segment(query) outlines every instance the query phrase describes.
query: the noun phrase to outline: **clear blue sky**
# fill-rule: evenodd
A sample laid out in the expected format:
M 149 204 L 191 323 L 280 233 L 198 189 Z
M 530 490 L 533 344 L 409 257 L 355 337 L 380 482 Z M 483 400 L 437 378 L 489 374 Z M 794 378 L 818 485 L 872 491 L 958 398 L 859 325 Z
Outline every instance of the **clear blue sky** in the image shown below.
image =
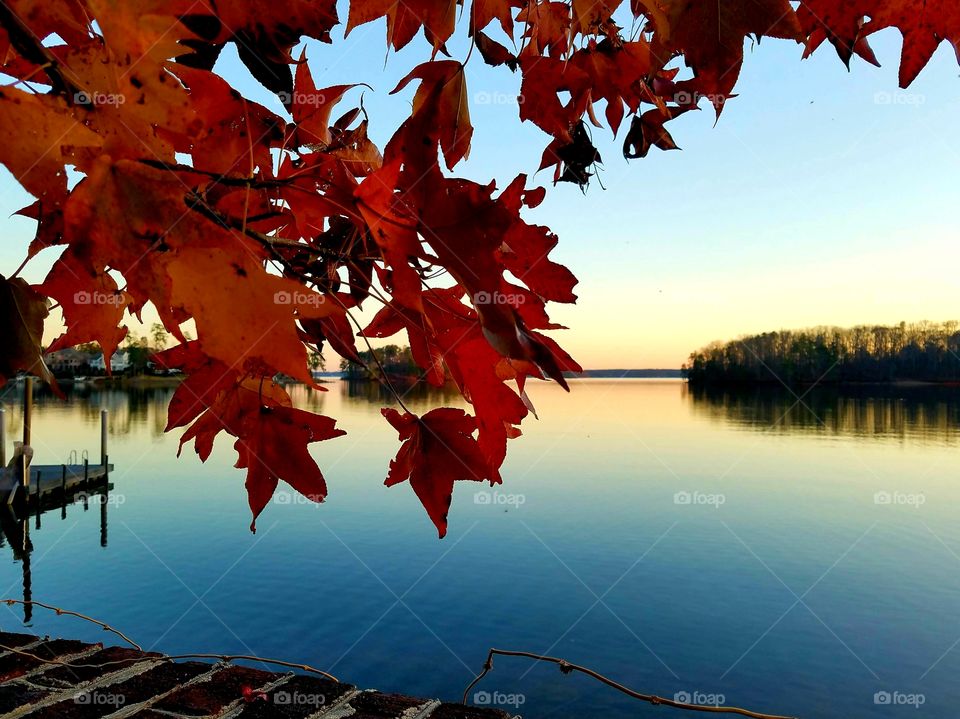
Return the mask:
M 556 337 L 587 367 L 678 367 L 697 346 L 744 333 L 821 324 L 889 323 L 957 318 L 956 184 L 960 147 L 955 138 L 960 105 L 960 72 L 950 47 L 944 44 L 908 91 L 897 89 L 900 35 L 887 30 L 872 39 L 883 68 L 855 60 L 849 74 L 829 46 L 802 62 L 800 45 L 769 39 L 748 50 L 737 90 L 715 127 L 711 108 L 688 114 L 669 124 L 682 152 L 652 151 L 648 158 L 627 163 L 607 129 L 593 132 L 605 162 L 599 178 L 584 195 L 576 186 L 557 186 L 528 218 L 552 227 L 562 240 L 553 257 L 569 266 L 580 279 L 578 305 L 555 307 L 553 317 L 572 328 Z M 356 29 L 344 42 L 307 44 L 307 56 L 318 87 L 364 81 L 375 89 L 355 88 L 340 105 L 345 111 L 364 93 L 373 139 L 382 146 L 409 108 L 412 86 L 394 97 L 387 94 L 410 68 L 428 55 L 421 35 L 399 54 L 386 55 L 383 20 Z M 519 172 L 534 173 L 548 138 L 530 123 L 519 124 L 514 102 L 520 79 L 504 68 L 490 69 L 475 52 L 467 69 L 475 134 L 470 158 L 456 173 L 483 182 L 496 178 L 501 188 Z M 9 215 L 32 200 L 0 167 L 0 219 L 4 239 L 0 247 L 0 273 L 9 274 L 21 262 L 34 223 Z M 281 105 L 249 76 L 230 45 L 216 68 L 246 96 L 282 113 Z M 23 275 L 34 282 L 42 278 L 58 251 L 48 249 L 30 264 Z M 454 57 L 464 58 L 466 48 L 455 42 L 450 45 Z M 546 185 L 552 176 L 543 172 L 536 179 Z

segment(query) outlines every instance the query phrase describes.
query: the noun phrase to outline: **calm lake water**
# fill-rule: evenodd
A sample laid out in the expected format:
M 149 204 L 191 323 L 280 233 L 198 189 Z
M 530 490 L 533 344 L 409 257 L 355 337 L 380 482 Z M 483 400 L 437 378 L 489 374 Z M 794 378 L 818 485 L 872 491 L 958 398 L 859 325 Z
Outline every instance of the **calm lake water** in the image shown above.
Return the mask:
M 633 688 L 663 695 L 721 695 L 727 704 L 804 717 L 954 717 L 960 698 L 960 475 L 960 395 L 948 392 L 845 396 L 815 391 L 799 402 L 789 394 L 695 396 L 682 381 L 573 381 L 570 396 L 546 383 L 530 389 L 540 417 L 525 424 L 525 437 L 512 442 L 501 487 L 474 497 L 479 485 L 462 482 L 455 493 L 448 537 L 441 542 L 409 486 L 382 487 L 386 466 L 398 447 L 395 433 L 379 415 L 380 399 L 338 383 L 322 394 L 293 388 L 298 404 L 337 417 L 348 436 L 312 446 L 331 488 L 321 507 L 300 503 L 284 492 L 264 511 L 252 536 L 241 471 L 233 468 L 232 442 L 222 436 L 205 467 L 189 448 L 176 460 L 178 435 L 162 433 L 170 391 L 76 391 L 67 403 L 39 398 L 34 427 L 37 463 L 61 463 L 72 448 L 98 455 L 100 407 L 109 407 L 113 490 L 102 547 L 100 507 L 75 504 L 30 523 L 33 598 L 94 616 L 123 630 L 148 649 L 250 653 L 312 664 L 362 686 L 457 700 L 492 646 L 550 654 L 593 668 Z M 476 688 L 499 699 L 521 694 L 524 719 L 673 715 L 619 695 L 589 679 L 519 659 L 498 658 L 493 672 Z M 29 630 L 97 641 L 111 639 L 92 625 L 37 609 Z M 0 597 L 22 597 L 22 568 L 7 539 L 0 549 Z M 0 628 L 23 631 L 22 607 L 0 607 Z M 11 394 L 4 396 L 9 437 L 20 432 L 21 411 Z

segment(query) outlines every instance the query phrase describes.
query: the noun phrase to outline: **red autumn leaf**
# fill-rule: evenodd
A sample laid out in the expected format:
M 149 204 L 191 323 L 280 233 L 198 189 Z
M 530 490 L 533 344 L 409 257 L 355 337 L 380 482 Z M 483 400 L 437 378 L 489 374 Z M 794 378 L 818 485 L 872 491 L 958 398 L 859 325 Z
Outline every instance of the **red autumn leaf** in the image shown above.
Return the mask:
M 456 0 L 355 0 L 350 3 L 350 8 L 346 31 L 347 36 L 354 28 L 382 17 L 387 17 L 387 44 L 398 50 L 408 44 L 422 27 L 427 38 L 435 49 L 440 47 L 453 35 L 457 5 Z
M 960 47 L 960 5 L 950 0 L 929 0 L 919 3 L 914 0 L 802 0 L 799 14 L 809 35 L 808 48 L 812 50 L 825 36 L 831 41 L 846 64 L 854 52 L 875 63 L 876 59 L 867 43 L 867 37 L 872 33 L 891 27 L 899 28 L 904 38 L 899 75 L 901 88 L 909 86 L 928 62 L 939 45 L 946 40 L 956 48 Z
M 630 129 L 624 140 L 623 149 L 624 157 L 630 159 L 646 157 L 651 147 L 655 146 L 662 150 L 672 150 L 679 149 L 669 132 L 664 127 L 665 122 L 676 117 L 690 109 L 686 108 L 671 108 L 664 112 L 658 109 L 650 110 L 632 119 Z
M 104 366 L 109 370 L 111 357 L 127 333 L 127 328 L 119 325 L 130 299 L 129 295 L 119 289 L 115 280 L 106 272 L 97 272 L 87 265 L 71 250 L 67 250 L 53 267 L 42 284 L 37 287 L 40 292 L 56 300 L 62 310 L 66 332 L 52 342 L 47 351 L 53 351 L 96 340 L 103 352 Z
M 421 64 L 407 75 L 391 93 L 397 93 L 413 80 L 421 80 L 420 84 L 414 96 L 412 114 L 398 133 L 414 135 L 406 141 L 405 148 L 417 143 L 422 153 L 426 144 L 439 144 L 447 166 L 450 169 L 468 155 L 473 129 L 470 121 L 464 65 L 456 61 L 446 60 Z
M 512 70 L 516 69 L 517 63 L 517 57 L 512 53 L 503 45 L 490 38 L 481 31 L 477 31 L 474 37 L 476 43 L 476 47 L 487 64 L 494 67 L 505 64 Z
M 483 481 L 489 476 L 486 462 L 473 435 L 476 429 L 475 419 L 460 409 L 437 408 L 420 417 L 407 412 L 402 414 L 391 408 L 385 408 L 381 412 L 398 433 L 403 443 L 395 459 L 391 461 L 385 485 L 389 487 L 408 480 L 438 531 L 440 539 L 446 535 L 447 521 L 455 480 Z
M 306 350 L 297 332 L 296 323 L 297 318 L 320 319 L 338 311 L 336 306 L 322 295 L 311 291 L 294 281 L 267 273 L 261 264 L 242 254 L 231 253 L 224 249 L 211 249 L 171 260 L 167 269 L 172 282 L 171 300 L 196 321 L 198 338 L 205 354 L 229 366 L 238 366 L 250 371 L 263 366 L 313 385 L 313 380 L 307 368 Z
M 317 90 L 304 53 L 302 52 L 296 72 L 291 107 L 294 120 L 297 124 L 300 142 L 304 144 L 314 144 L 329 145 L 331 141 L 330 125 L 330 115 L 342 96 L 356 85 L 340 85 Z
M 493 20 L 497 20 L 504 33 L 512 37 L 514 25 L 512 11 L 515 8 L 523 6 L 523 0 L 477 0 L 471 5 L 470 28 L 471 35 L 475 35 L 479 31 L 485 29 Z
M 323 475 L 307 449 L 309 443 L 335 438 L 347 433 L 336 428 L 334 419 L 289 407 L 273 407 L 262 407 L 244 416 L 235 446 L 238 453 L 237 468 L 247 468 L 246 488 L 253 517 L 250 530 L 255 531 L 257 518 L 271 498 L 281 479 L 307 498 L 315 502 L 322 502 L 328 493 Z
M 686 0 L 657 0 L 664 9 L 669 30 L 668 35 L 657 37 L 653 46 L 669 53 L 682 53 L 686 64 L 693 69 L 699 91 L 710 99 L 719 115 L 738 78 L 743 59 L 744 41 L 749 35 L 801 40 L 802 32 L 795 13 L 788 0 L 727 0 L 723 2 L 690 2 Z

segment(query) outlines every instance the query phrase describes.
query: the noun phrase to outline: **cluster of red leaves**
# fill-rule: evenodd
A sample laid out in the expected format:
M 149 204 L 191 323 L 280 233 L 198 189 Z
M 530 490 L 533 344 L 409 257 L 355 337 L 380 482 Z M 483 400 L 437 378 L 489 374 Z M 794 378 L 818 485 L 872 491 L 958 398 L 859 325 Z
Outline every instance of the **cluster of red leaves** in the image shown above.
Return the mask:
M 334 113 L 352 84 L 317 89 L 304 57 L 290 54 L 305 35 L 328 43 L 338 20 L 335 0 L 234 0 L 7 0 L 0 4 L 0 71 L 17 81 L 0 88 L 0 159 L 36 201 L 20 213 L 38 222 L 28 258 L 47 246 L 65 246 L 46 279 L 36 287 L 0 277 L 1 380 L 21 370 L 45 373 L 39 344 L 49 299 L 58 302 L 66 329 L 52 349 L 96 340 L 108 359 L 126 335 L 120 320 L 151 303 L 180 345 L 156 358 L 189 374 L 170 404 L 168 429 L 187 426 L 184 437 L 205 460 L 221 431 L 233 436 L 255 520 L 281 480 L 319 502 L 328 490 L 307 444 L 343 434 L 332 419 L 297 410 L 273 377 L 280 373 L 312 385 L 305 348 L 327 344 L 346 359 L 360 359 L 349 312 L 373 300 L 384 304 L 360 337 L 379 338 L 405 332 L 427 382 L 455 381 L 474 414 L 442 407 L 422 415 L 383 410 L 403 443 L 386 479 L 389 486 L 408 479 L 442 536 L 455 480 L 499 482 L 507 445 L 532 407 L 524 391 L 527 378 L 563 380 L 579 366 L 544 331 L 560 328 L 548 318 L 547 302 L 574 302 L 575 277 L 548 256 L 558 240 L 547 228 L 526 223 L 521 212 L 542 202 L 544 189 L 528 189 L 523 174 L 503 189 L 447 175 L 469 152 L 472 135 L 465 65 L 441 58 L 460 21 L 484 62 L 522 73 L 520 115 L 551 136 L 539 169 L 552 168 L 554 180 L 586 184 L 599 157 L 586 126 L 599 126 L 597 103 L 614 135 L 629 114 L 623 154 L 631 158 L 677 147 L 664 124 L 708 99 L 719 113 L 735 86 L 747 38 L 778 37 L 805 43 L 808 54 L 828 39 L 846 62 L 854 53 L 875 62 L 866 38 L 878 29 L 896 25 L 905 35 L 900 81 L 910 83 L 942 40 L 960 43 L 960 12 L 954 0 L 803 0 L 795 11 L 789 0 L 630 0 L 473 0 L 465 13 L 457 0 L 352 0 L 345 30 L 385 17 L 388 46 L 400 50 L 423 31 L 431 58 L 413 69 L 393 92 L 415 85 L 411 110 L 381 152 L 370 140 L 363 106 Z M 230 41 L 255 78 L 280 97 L 288 118 L 246 99 L 210 69 Z M 439 267 L 455 284 L 438 288 L 428 283 Z M 192 319 L 199 338 L 187 342 L 180 326 Z M 614 19 L 633 20 L 629 34 Z M 81 179 L 68 184 L 68 167 Z

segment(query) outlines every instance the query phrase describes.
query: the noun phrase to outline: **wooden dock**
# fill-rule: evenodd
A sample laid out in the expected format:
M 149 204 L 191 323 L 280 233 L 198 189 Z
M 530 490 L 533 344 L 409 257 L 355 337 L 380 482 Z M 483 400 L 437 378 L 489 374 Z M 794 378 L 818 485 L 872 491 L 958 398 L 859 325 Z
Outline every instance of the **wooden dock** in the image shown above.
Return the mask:
M 109 483 L 109 475 L 113 468 L 109 461 L 107 453 L 108 425 L 108 410 L 102 409 L 100 415 L 100 461 L 95 464 L 90 463 L 84 450 L 82 464 L 77 462 L 77 452 L 72 452 L 67 464 L 42 465 L 33 463 L 33 450 L 31 446 L 33 395 L 33 378 L 27 377 L 24 381 L 23 408 L 23 441 L 15 442 L 14 453 L 11 462 L 7 463 L 5 410 L 0 407 L 0 500 L 11 506 L 17 503 L 35 508 L 47 503 L 51 497 L 63 505 L 73 493 L 98 487 L 112 488 Z
M 315 675 L 273 671 L 268 665 L 244 666 L 227 661 L 211 662 L 175 660 L 159 653 L 124 647 L 109 647 L 68 639 L 54 639 L 0 631 L 0 719 L 128 719 L 347 719 L 510 719 L 510 714 L 500 709 L 368 690 Z
M 45 501 L 55 497 L 59 500 L 77 491 L 91 489 L 109 483 L 109 474 L 113 469 L 113 465 L 94 465 L 86 464 L 40 465 L 29 465 L 29 481 L 26 489 L 31 502 L 36 500 Z M 21 486 L 20 474 L 6 469 L 0 471 L 0 496 L 9 497 L 14 489 Z

